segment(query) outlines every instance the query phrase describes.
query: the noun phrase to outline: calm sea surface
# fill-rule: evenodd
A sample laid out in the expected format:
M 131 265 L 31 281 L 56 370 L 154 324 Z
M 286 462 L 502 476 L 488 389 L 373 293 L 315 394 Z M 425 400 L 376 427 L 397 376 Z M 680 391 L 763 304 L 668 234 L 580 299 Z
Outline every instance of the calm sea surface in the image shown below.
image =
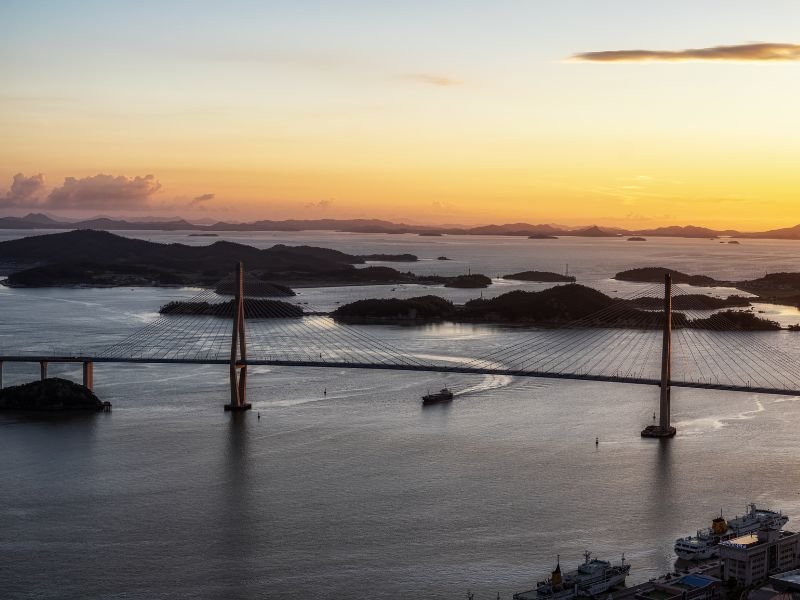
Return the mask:
M 798 398 L 673 389 L 673 417 L 679 436 L 665 444 L 639 438 L 639 430 L 651 420 L 658 389 L 642 386 L 497 377 L 324 369 L 251 368 L 248 393 L 255 410 L 235 418 L 222 411 L 228 384 L 224 366 L 95 365 L 95 392 L 114 403 L 113 413 L 66 419 L 0 417 L 0 599 L 325 598 L 462 598 L 469 588 L 479 598 L 510 597 L 549 571 L 558 553 L 567 567 L 577 565 L 584 550 L 617 562 L 623 552 L 632 565 L 629 584 L 647 580 L 674 567 L 673 539 L 707 525 L 722 507 L 727 515 L 742 514 L 748 501 L 783 509 L 800 528 L 800 404 Z M 616 271 L 655 264 L 730 279 L 757 277 L 768 271 L 798 271 L 798 242 L 744 241 L 736 246 L 708 240 L 653 239 L 639 244 L 616 239 L 532 240 L 494 237 L 383 235 L 310 232 L 223 235 L 219 237 L 265 247 L 278 243 L 318 245 L 355 253 L 412 252 L 424 260 L 396 267 L 422 273 L 480 272 L 495 276 L 527 269 L 568 270 L 582 282 L 622 295 L 636 287 L 609 280 Z M 102 349 L 155 319 L 161 303 L 194 295 L 193 289 L 0 289 L 0 352 Z M 525 332 L 488 327 L 445 325 L 421 328 L 367 326 L 362 330 L 395 346 L 431 356 L 483 356 L 489 349 L 513 343 Z M 438 293 L 462 302 L 481 292 L 412 286 L 303 289 L 299 299 L 324 310 L 357 298 Z M 461 392 L 452 404 L 421 409 L 420 395 L 446 385 Z M 39 365 L 4 365 L 5 385 L 36 379 Z M 140 232 L 135 237 L 198 244 L 215 242 L 177 232 Z M 761 306 L 768 316 L 785 324 L 800 322 L 800 312 L 787 307 Z M 769 341 L 791 352 L 800 342 L 786 332 L 770 334 Z M 498 282 L 483 295 L 543 286 Z M 51 365 L 50 374 L 80 379 L 78 368 Z M 20 237 L 20 232 L 0 231 L 0 240 Z

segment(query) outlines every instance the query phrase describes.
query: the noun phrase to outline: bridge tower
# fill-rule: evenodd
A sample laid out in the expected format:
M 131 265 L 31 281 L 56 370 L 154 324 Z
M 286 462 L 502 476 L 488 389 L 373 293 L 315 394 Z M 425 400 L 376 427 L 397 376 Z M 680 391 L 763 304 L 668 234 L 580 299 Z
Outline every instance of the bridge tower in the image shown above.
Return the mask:
M 659 418 L 659 424 L 647 426 L 641 433 L 642 437 L 655 437 L 660 438 L 676 436 L 676 429 L 670 423 L 670 414 L 671 344 L 672 322 L 671 281 L 670 273 L 665 273 L 664 304 L 663 313 L 664 317 L 660 389 Z
M 226 411 L 238 412 L 252 409 L 252 405 L 246 402 L 246 396 L 247 356 L 246 352 L 244 304 L 244 272 L 243 263 L 239 262 L 236 268 L 234 278 L 234 290 L 233 323 L 230 360 L 230 403 L 223 406 Z

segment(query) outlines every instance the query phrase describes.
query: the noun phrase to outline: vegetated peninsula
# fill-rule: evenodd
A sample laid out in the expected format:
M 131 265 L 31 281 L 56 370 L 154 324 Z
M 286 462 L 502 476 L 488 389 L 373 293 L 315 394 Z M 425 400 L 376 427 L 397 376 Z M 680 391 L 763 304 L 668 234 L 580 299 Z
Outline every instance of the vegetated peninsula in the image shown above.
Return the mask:
M 524 281 L 535 282 L 560 282 L 567 283 L 576 281 L 576 277 L 572 276 L 564 275 L 552 272 L 531 270 L 511 274 L 503 275 L 502 278 L 504 279 Z
M 409 324 L 443 320 L 462 322 L 553 327 L 579 322 L 581 327 L 625 327 L 650 329 L 663 327 L 663 318 L 660 311 L 643 309 L 631 303 L 612 298 L 592 288 L 572 283 L 537 292 L 517 290 L 492 298 L 471 300 L 462 305 L 456 305 L 434 295 L 403 300 L 394 298 L 362 300 L 341 306 L 331 314 L 335 319 L 355 324 L 385 323 L 390 322 Z M 758 317 L 750 312 L 728 310 L 705 318 L 692 319 L 680 312 L 673 313 L 673 327 L 741 331 L 755 331 L 781 329 L 777 323 Z M 721 306 L 731 306 L 723 300 Z M 613 310 L 606 310 L 616 305 Z
M 60 378 L 48 378 L 43 380 L 0 389 L 0 409 L 6 410 L 29 411 L 98 411 L 103 410 L 104 404 L 92 391 L 82 385 Z
M 764 301 L 800 306 L 800 273 L 792 272 L 767 273 L 763 277 L 751 280 L 742 281 L 735 284 L 737 288 L 756 295 Z
M 103 231 L 77 230 L 0 242 L 0 272 L 9 273 L 5 284 L 13 287 L 120 286 L 188 286 L 215 287 L 222 279 L 229 278 L 236 262 L 243 261 L 247 270 L 247 280 L 284 286 L 312 286 L 408 283 L 445 284 L 452 281 L 461 286 L 462 279 L 456 277 L 420 276 L 388 267 L 375 265 L 363 267 L 366 258 L 330 249 L 310 246 L 288 246 L 280 244 L 265 249 L 224 241 L 216 241 L 208 245 L 163 244 L 128 238 Z M 276 297 L 292 292 L 273 287 Z M 387 255 L 405 259 L 414 255 Z

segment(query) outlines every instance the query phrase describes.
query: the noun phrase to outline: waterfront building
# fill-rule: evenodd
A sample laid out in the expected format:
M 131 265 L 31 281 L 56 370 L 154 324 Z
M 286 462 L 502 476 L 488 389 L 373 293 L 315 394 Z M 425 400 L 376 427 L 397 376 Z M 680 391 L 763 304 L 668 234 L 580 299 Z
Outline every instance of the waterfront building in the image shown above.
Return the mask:
M 717 578 L 698 573 L 691 573 L 664 581 L 655 581 L 648 585 L 643 586 L 642 590 L 635 595 L 635 600 L 717 600 L 720 596 L 722 582 Z
M 775 529 L 762 529 L 762 530 L 719 543 L 719 551 L 722 564 L 722 580 L 734 579 L 737 584 L 747 586 L 767 579 L 771 575 L 800 567 L 800 533 Z

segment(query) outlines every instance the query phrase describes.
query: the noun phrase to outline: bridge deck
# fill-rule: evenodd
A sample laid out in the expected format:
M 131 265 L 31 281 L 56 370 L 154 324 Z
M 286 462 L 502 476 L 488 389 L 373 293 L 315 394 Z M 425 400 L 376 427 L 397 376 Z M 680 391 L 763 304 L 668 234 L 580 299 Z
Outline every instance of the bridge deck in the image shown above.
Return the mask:
M 459 366 L 388 364 L 379 364 L 356 362 L 336 362 L 256 359 L 250 359 L 237 362 L 237 366 L 273 366 L 404 371 L 491 375 L 569 380 L 606 382 L 643 385 L 660 385 L 660 380 L 652 378 L 642 378 L 596 374 L 562 373 L 526 370 L 499 369 Z M 166 364 L 211 365 L 229 365 L 231 361 L 223 359 L 177 358 L 149 358 L 82 356 L 13 355 L 0 357 L 0 362 L 41 363 L 87 363 Z M 704 382 L 682 381 L 670 381 L 672 387 L 747 392 L 791 396 L 800 396 L 800 390 L 793 389 L 736 385 Z

